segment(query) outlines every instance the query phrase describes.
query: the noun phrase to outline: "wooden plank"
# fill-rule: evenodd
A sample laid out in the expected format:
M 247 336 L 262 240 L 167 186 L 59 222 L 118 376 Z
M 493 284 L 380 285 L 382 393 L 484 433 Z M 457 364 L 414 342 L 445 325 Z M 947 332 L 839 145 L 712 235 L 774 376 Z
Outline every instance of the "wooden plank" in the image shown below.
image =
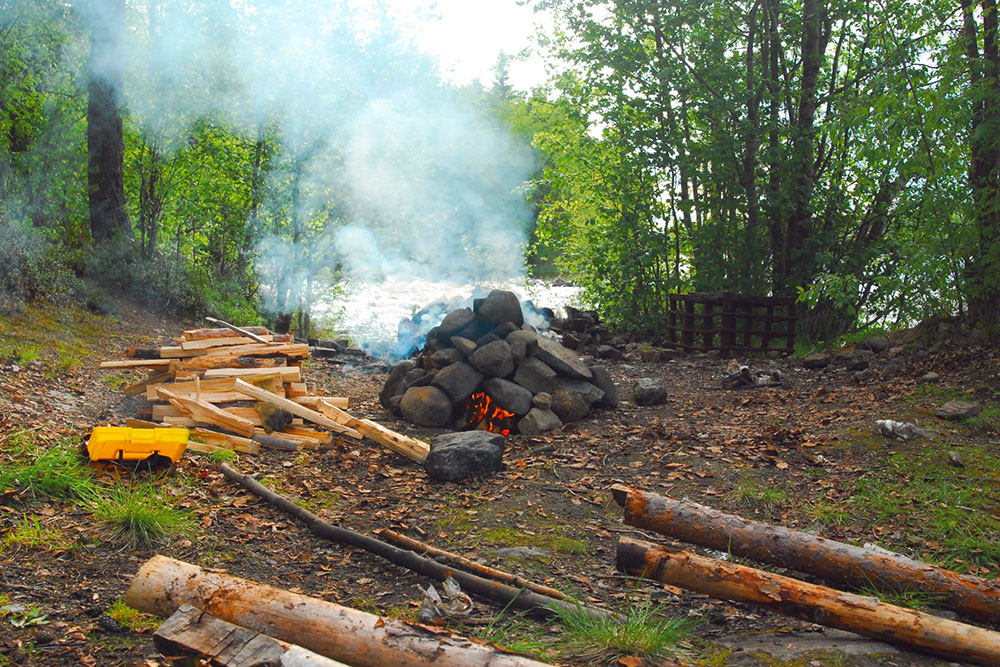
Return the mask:
M 124 393 L 128 396 L 137 396 L 148 390 L 149 386 L 165 382 L 173 377 L 169 371 L 167 372 L 159 372 L 149 375 L 146 379 L 128 386 L 124 389 Z
M 210 322 L 232 330 L 244 337 L 250 338 L 260 343 L 266 343 L 267 341 L 261 336 L 247 329 L 242 328 L 222 320 L 211 317 L 206 317 L 205 319 Z
M 429 453 L 430 448 L 427 443 L 395 432 L 373 421 L 363 419 L 358 422 L 357 428 L 362 434 L 389 449 L 405 456 L 419 463 L 423 463 Z
M 251 338 L 239 336 L 209 338 L 187 341 L 183 341 L 180 346 L 184 351 L 194 351 L 211 350 L 211 348 L 222 348 L 237 345 L 251 344 L 260 342 Z M 268 335 L 259 337 L 270 344 L 273 343 L 272 337 Z
M 217 378 L 167 383 L 152 384 L 146 388 L 146 399 L 152 401 L 159 400 L 155 390 L 161 387 L 178 394 L 182 394 L 194 393 L 199 387 L 202 392 L 219 392 L 232 391 L 234 388 L 234 378 Z
M 206 352 L 202 350 L 185 350 L 179 346 L 165 346 L 158 349 L 158 356 L 161 358 L 173 358 L 175 359 L 190 358 L 202 355 Z
M 249 396 L 260 400 L 272 402 L 279 407 L 283 408 L 296 415 L 337 432 L 359 439 L 363 437 L 360 433 L 353 429 L 343 426 L 322 414 L 286 398 L 281 397 L 266 391 L 241 379 L 236 379 L 236 388 Z
M 322 445 L 330 444 L 333 440 L 333 434 L 328 432 L 301 426 L 293 426 L 286 427 L 286 428 L 279 432 L 284 435 L 307 437 Z
M 187 340 L 194 340 L 204 338 L 208 338 L 225 337 L 229 336 L 233 337 L 242 336 L 240 332 L 235 331 L 230 328 L 221 327 L 217 328 L 207 328 L 191 329 L 183 331 L 182 339 Z M 265 327 L 261 326 L 243 327 L 244 330 L 260 336 L 269 335 L 272 333 Z
M 284 367 L 287 363 L 287 358 L 281 356 L 277 357 L 250 355 L 236 356 L 213 355 L 204 355 L 183 360 L 180 367 L 185 370 L 206 370 L 220 368 L 267 368 Z
M 160 368 L 169 368 L 175 361 L 168 359 L 132 359 L 126 360 L 104 361 L 100 363 L 99 368 L 135 368 L 139 367 Z
M 271 376 L 279 376 L 284 382 L 299 381 L 302 372 L 298 366 L 289 366 L 287 367 L 263 368 L 256 368 L 252 369 L 244 368 L 221 368 L 209 369 L 204 372 L 204 377 L 209 378 L 225 377 L 242 378 L 250 378 L 254 380 Z
M 340 408 L 345 408 L 349 406 L 349 398 L 345 397 L 338 397 L 314 395 L 308 396 L 297 396 L 291 399 L 303 405 L 317 409 L 316 405 L 321 402 Z
M 157 392 L 161 399 L 167 400 L 176 407 L 198 422 L 214 425 L 244 436 L 249 437 L 254 434 L 254 424 L 250 421 L 219 408 L 207 402 L 176 395 L 161 387 Z

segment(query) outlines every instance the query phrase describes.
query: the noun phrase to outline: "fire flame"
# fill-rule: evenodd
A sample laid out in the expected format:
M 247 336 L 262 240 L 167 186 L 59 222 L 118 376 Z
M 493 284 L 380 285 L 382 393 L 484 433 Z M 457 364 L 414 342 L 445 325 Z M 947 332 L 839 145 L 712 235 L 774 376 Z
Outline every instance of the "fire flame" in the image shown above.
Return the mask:
M 515 413 L 500 408 L 485 392 L 479 392 L 472 395 L 469 400 L 467 409 L 468 423 L 479 429 L 499 433 L 507 437 L 511 432 L 510 425 Z

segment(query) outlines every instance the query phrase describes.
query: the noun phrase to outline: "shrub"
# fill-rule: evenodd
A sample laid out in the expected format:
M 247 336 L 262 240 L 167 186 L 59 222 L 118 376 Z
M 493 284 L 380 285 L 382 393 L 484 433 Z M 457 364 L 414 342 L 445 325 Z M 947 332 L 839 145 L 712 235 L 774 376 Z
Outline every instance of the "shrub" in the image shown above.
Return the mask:
M 79 282 L 73 274 L 58 257 L 53 245 L 46 240 L 42 233 L 29 226 L 8 220 L 0 219 L 0 313 L 17 310 L 23 303 L 34 300 L 46 300 L 64 302 L 74 295 Z

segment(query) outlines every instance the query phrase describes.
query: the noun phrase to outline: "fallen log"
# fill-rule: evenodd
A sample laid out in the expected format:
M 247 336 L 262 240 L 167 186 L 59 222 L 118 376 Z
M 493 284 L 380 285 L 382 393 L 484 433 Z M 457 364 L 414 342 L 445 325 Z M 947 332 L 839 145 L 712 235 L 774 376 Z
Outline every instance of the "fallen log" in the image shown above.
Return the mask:
M 264 634 L 223 621 L 186 603 L 180 606 L 154 633 L 153 638 L 157 650 L 172 663 L 193 658 L 213 667 L 260 667 L 265 664 L 280 667 L 349 667 L 344 664 L 295 645 L 284 642 Z
M 706 594 L 721 599 L 750 603 L 785 615 L 887 641 L 896 645 L 954 660 L 982 665 L 1000 665 L 1000 633 L 885 603 L 875 598 L 845 592 L 748 567 L 671 549 L 631 538 L 619 538 L 616 565 L 620 571 Z
M 996 624 L 1000 622 L 1000 582 L 962 574 L 929 564 L 891 556 L 798 531 L 746 519 L 691 502 L 675 500 L 622 485 L 614 485 L 611 489 L 616 500 L 625 510 L 624 522 L 628 525 L 657 532 L 679 540 L 817 576 L 834 585 L 856 588 L 872 587 L 898 591 L 921 591 L 941 596 L 934 602 L 964 615 Z
M 267 391 L 240 379 L 236 379 L 235 388 L 250 397 L 259 400 L 270 402 L 292 413 L 336 432 L 351 436 L 357 439 L 362 439 L 362 435 L 356 430 L 343 426 L 319 413 L 295 402 Z
M 500 648 L 406 622 L 385 618 L 325 601 L 210 570 L 162 556 L 154 556 L 141 567 L 125 596 L 126 603 L 135 609 L 165 617 L 172 615 L 182 604 L 188 604 L 230 623 L 268 634 L 335 660 L 347 661 L 356 667 L 379 667 L 383 665 L 453 667 L 540 667 L 541 663 L 522 656 L 503 652 Z
M 429 556 L 452 563 L 474 574 L 520 588 L 525 588 L 540 594 L 567 601 L 574 601 L 571 597 L 554 588 L 534 583 L 516 575 L 489 567 L 459 555 L 443 550 L 401 534 L 388 528 L 383 528 L 375 531 L 378 536 L 416 553 Z
M 530 591 L 509 586 L 445 565 L 361 533 L 327 523 L 314 514 L 284 497 L 268 489 L 251 476 L 242 474 L 224 463 L 219 466 L 224 475 L 287 514 L 305 523 L 310 532 L 321 538 L 360 549 L 427 577 L 443 581 L 450 576 L 456 580 L 465 592 L 520 608 L 545 618 L 554 617 L 556 608 L 574 612 L 583 611 L 597 617 L 606 618 L 612 615 L 607 612 L 590 608 Z

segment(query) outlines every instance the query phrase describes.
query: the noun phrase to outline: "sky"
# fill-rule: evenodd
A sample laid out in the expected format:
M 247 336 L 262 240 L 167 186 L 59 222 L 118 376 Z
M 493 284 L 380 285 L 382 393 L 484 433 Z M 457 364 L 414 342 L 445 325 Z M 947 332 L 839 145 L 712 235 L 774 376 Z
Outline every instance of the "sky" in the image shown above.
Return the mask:
M 537 13 L 529 6 L 522 6 L 518 0 L 386 0 L 387 5 L 406 34 L 410 35 L 422 50 L 438 58 L 443 79 L 455 84 L 467 84 L 478 78 L 487 86 L 494 80 L 494 67 L 501 52 L 514 55 L 531 46 L 537 25 L 546 23 L 545 13 Z M 515 88 L 525 91 L 544 82 L 544 63 L 535 55 L 522 62 L 512 62 L 510 68 L 510 81 Z

